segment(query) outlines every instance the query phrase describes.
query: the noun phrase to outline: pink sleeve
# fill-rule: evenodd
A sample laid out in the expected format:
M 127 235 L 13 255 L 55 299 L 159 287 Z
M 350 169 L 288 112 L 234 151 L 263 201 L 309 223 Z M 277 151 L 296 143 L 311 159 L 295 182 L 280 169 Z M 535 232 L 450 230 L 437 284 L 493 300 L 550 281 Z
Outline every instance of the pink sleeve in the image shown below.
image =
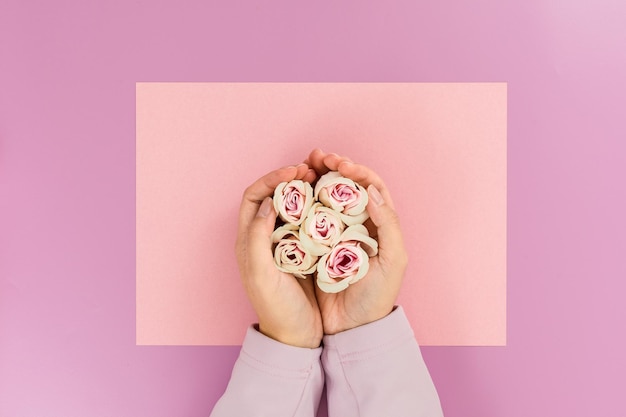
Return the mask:
M 211 417 L 222 417 L 262 415 L 298 417 L 312 417 L 316 415 L 324 383 L 324 376 L 320 361 L 322 348 L 313 349 L 299 348 L 283 344 L 264 335 L 251 326 L 248 330 L 238 358 L 235 364 L 227 389 L 212 411 Z
M 378 417 L 383 416 L 406 417 L 431 417 L 443 415 L 437 392 L 423 360 L 412 330 L 402 308 L 398 307 L 389 315 L 381 320 L 324 338 L 324 350 L 322 356 L 322 363 L 325 368 L 329 417 Z

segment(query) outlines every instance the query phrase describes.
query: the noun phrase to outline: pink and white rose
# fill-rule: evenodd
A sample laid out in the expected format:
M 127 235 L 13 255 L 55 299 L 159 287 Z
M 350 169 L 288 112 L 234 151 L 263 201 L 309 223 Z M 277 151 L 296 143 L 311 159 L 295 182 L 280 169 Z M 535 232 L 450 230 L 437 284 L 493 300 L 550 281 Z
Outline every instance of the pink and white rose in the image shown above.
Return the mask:
M 369 269 L 369 257 L 377 255 L 378 249 L 378 245 L 375 239 L 371 238 L 368 234 L 367 229 L 362 225 L 355 225 L 347 228 L 340 238 L 340 242 L 333 247 L 330 252 L 321 257 L 317 265 L 317 285 L 323 291 L 329 293 L 336 293 L 345 290 L 348 286 L 357 282 L 365 276 Z
M 273 201 L 274 207 L 278 215 L 285 223 L 274 231 L 271 237 L 273 243 L 274 261 L 279 270 L 303 279 L 316 272 L 318 288 L 329 293 L 336 293 L 344 290 L 364 277 L 369 269 L 369 258 L 378 254 L 378 242 L 369 236 L 367 228 L 362 223 L 369 217 L 366 208 L 369 199 L 365 188 L 335 171 L 331 171 L 319 178 L 314 190 L 309 183 L 299 180 L 280 183 L 275 190 Z
M 314 197 L 326 206 L 331 208 L 339 212 L 344 223 L 349 226 L 357 224 L 361 224 L 369 217 L 366 208 L 368 201 L 368 195 L 366 189 L 352 180 L 344 177 L 338 171 L 331 171 L 319 178 L 314 191 Z
M 299 278 L 306 278 L 306 275 L 311 274 L 315 271 L 318 257 L 311 254 L 304 248 L 298 236 L 297 226 L 287 224 L 273 231 L 271 238 L 274 245 L 274 260 L 277 267 L 280 271 L 292 274 Z
M 329 252 L 332 246 L 339 242 L 341 235 L 344 230 L 344 224 L 340 217 L 339 213 L 332 209 L 324 206 L 321 203 L 317 202 L 313 204 L 299 230 L 299 237 L 305 249 L 315 256 L 321 256 Z
M 296 225 L 300 225 L 303 221 L 313 203 L 313 190 L 309 183 L 298 180 L 291 180 L 293 181 L 280 183 L 276 188 L 274 194 L 273 202 L 275 210 L 283 221 Z

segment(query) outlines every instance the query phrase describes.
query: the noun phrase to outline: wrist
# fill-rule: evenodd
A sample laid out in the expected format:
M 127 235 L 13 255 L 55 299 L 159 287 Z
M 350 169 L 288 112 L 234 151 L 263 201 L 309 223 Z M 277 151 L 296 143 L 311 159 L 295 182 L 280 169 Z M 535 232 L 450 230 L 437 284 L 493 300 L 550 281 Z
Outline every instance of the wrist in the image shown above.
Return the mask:
M 306 334 L 287 331 L 273 328 L 270 326 L 264 326 L 261 322 L 255 326 L 260 333 L 276 341 L 290 346 L 313 349 L 317 348 L 321 345 L 322 335 Z
M 394 311 L 398 307 L 394 305 L 388 308 L 382 309 L 376 312 L 371 312 L 364 317 L 360 317 L 355 320 L 351 317 L 346 317 L 346 319 L 339 322 L 331 323 L 324 323 L 324 336 L 331 335 L 351 330 L 380 320 L 386 317 Z

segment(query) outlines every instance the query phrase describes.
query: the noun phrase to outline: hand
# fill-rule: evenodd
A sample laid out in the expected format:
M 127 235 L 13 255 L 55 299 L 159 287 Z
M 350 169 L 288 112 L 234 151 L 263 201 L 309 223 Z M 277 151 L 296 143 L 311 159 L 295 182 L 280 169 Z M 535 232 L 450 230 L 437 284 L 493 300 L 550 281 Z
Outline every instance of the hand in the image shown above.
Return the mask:
M 316 176 L 314 171 L 304 164 L 294 167 L 282 168 L 269 173 L 247 188 L 244 193 L 240 209 L 238 234 L 236 246 L 236 254 L 243 284 L 252 305 L 258 316 L 260 332 L 280 342 L 298 347 L 315 348 L 319 347 L 323 334 L 322 322 L 315 295 L 313 279 L 299 279 L 290 274 L 279 271 L 276 267 L 273 258 L 271 236 L 275 225 L 276 217 L 271 198 L 277 185 L 282 182 L 299 179 L 312 183 Z
M 352 163 L 349 159 L 335 154 L 327 154 L 316 148 L 304 163 L 314 168 L 318 176 L 330 171 L 339 171 L 343 176 L 351 179 L 367 188 L 369 200 L 367 210 L 370 217 L 365 223 L 372 236 L 377 238 L 379 245 L 378 255 L 369 259 L 369 270 L 366 276 L 343 291 L 335 294 L 325 293 L 316 287 L 317 301 L 321 312 L 324 334 L 330 335 L 378 320 L 388 315 L 393 309 L 408 262 L 397 215 L 387 188 L 379 176 L 370 169 L 362 165 Z

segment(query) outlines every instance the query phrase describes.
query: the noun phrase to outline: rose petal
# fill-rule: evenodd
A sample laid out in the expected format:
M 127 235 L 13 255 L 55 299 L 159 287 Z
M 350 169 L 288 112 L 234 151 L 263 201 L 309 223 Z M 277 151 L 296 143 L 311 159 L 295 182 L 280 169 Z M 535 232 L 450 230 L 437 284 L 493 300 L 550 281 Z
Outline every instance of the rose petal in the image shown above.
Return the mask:
M 350 285 L 347 279 L 334 283 L 328 283 L 319 279 L 319 271 L 318 276 L 317 284 L 319 288 L 323 291 L 327 293 L 337 293 L 342 291 L 346 289 Z
M 271 237 L 272 243 L 276 243 L 287 236 L 287 235 L 291 235 L 295 237 L 299 237 L 297 231 L 299 226 L 288 223 L 278 228 L 272 233 Z
M 362 225 L 358 224 L 356 225 L 352 225 L 345 229 L 340 238 L 340 241 L 356 241 L 361 243 L 361 246 L 370 257 L 375 256 L 378 252 L 378 244 L 376 240 L 370 237 L 366 227 Z
M 330 278 L 336 279 L 340 279 L 353 276 L 357 273 L 363 258 L 362 251 L 358 251 L 356 250 L 358 243 L 353 245 L 343 243 L 334 247 L 327 260 L 326 269 Z
M 369 270 L 369 257 L 365 256 L 360 266 L 358 274 L 357 274 L 351 279 L 349 283 L 350 285 L 355 283 L 362 279 L 367 273 Z
M 308 251 L 315 256 L 321 256 L 331 251 L 331 246 L 327 246 L 313 240 L 300 228 L 299 233 L 299 238 L 304 248 Z
M 350 284 L 348 279 L 344 279 L 339 281 L 334 280 L 329 277 L 325 267 L 329 254 L 327 254 L 321 257 L 317 265 L 317 284 L 319 288 L 323 291 L 327 293 L 337 293 L 346 289 Z
M 343 213 L 340 213 L 340 216 L 343 222 L 348 226 L 363 224 L 369 217 L 369 215 L 367 211 L 363 211 L 361 214 L 357 215 L 347 215 Z
M 357 204 L 351 207 L 346 207 L 343 212 L 343 214 L 354 216 L 363 213 L 365 210 L 368 202 L 368 198 L 367 190 L 362 186 L 360 184 L 354 183 L 358 189 L 360 193 L 360 197 Z
M 335 179 L 340 178 L 345 178 L 337 171 L 329 171 L 329 172 L 321 176 L 316 184 L 314 191 L 314 197 L 318 200 L 318 196 L 321 189 L 331 184 Z

